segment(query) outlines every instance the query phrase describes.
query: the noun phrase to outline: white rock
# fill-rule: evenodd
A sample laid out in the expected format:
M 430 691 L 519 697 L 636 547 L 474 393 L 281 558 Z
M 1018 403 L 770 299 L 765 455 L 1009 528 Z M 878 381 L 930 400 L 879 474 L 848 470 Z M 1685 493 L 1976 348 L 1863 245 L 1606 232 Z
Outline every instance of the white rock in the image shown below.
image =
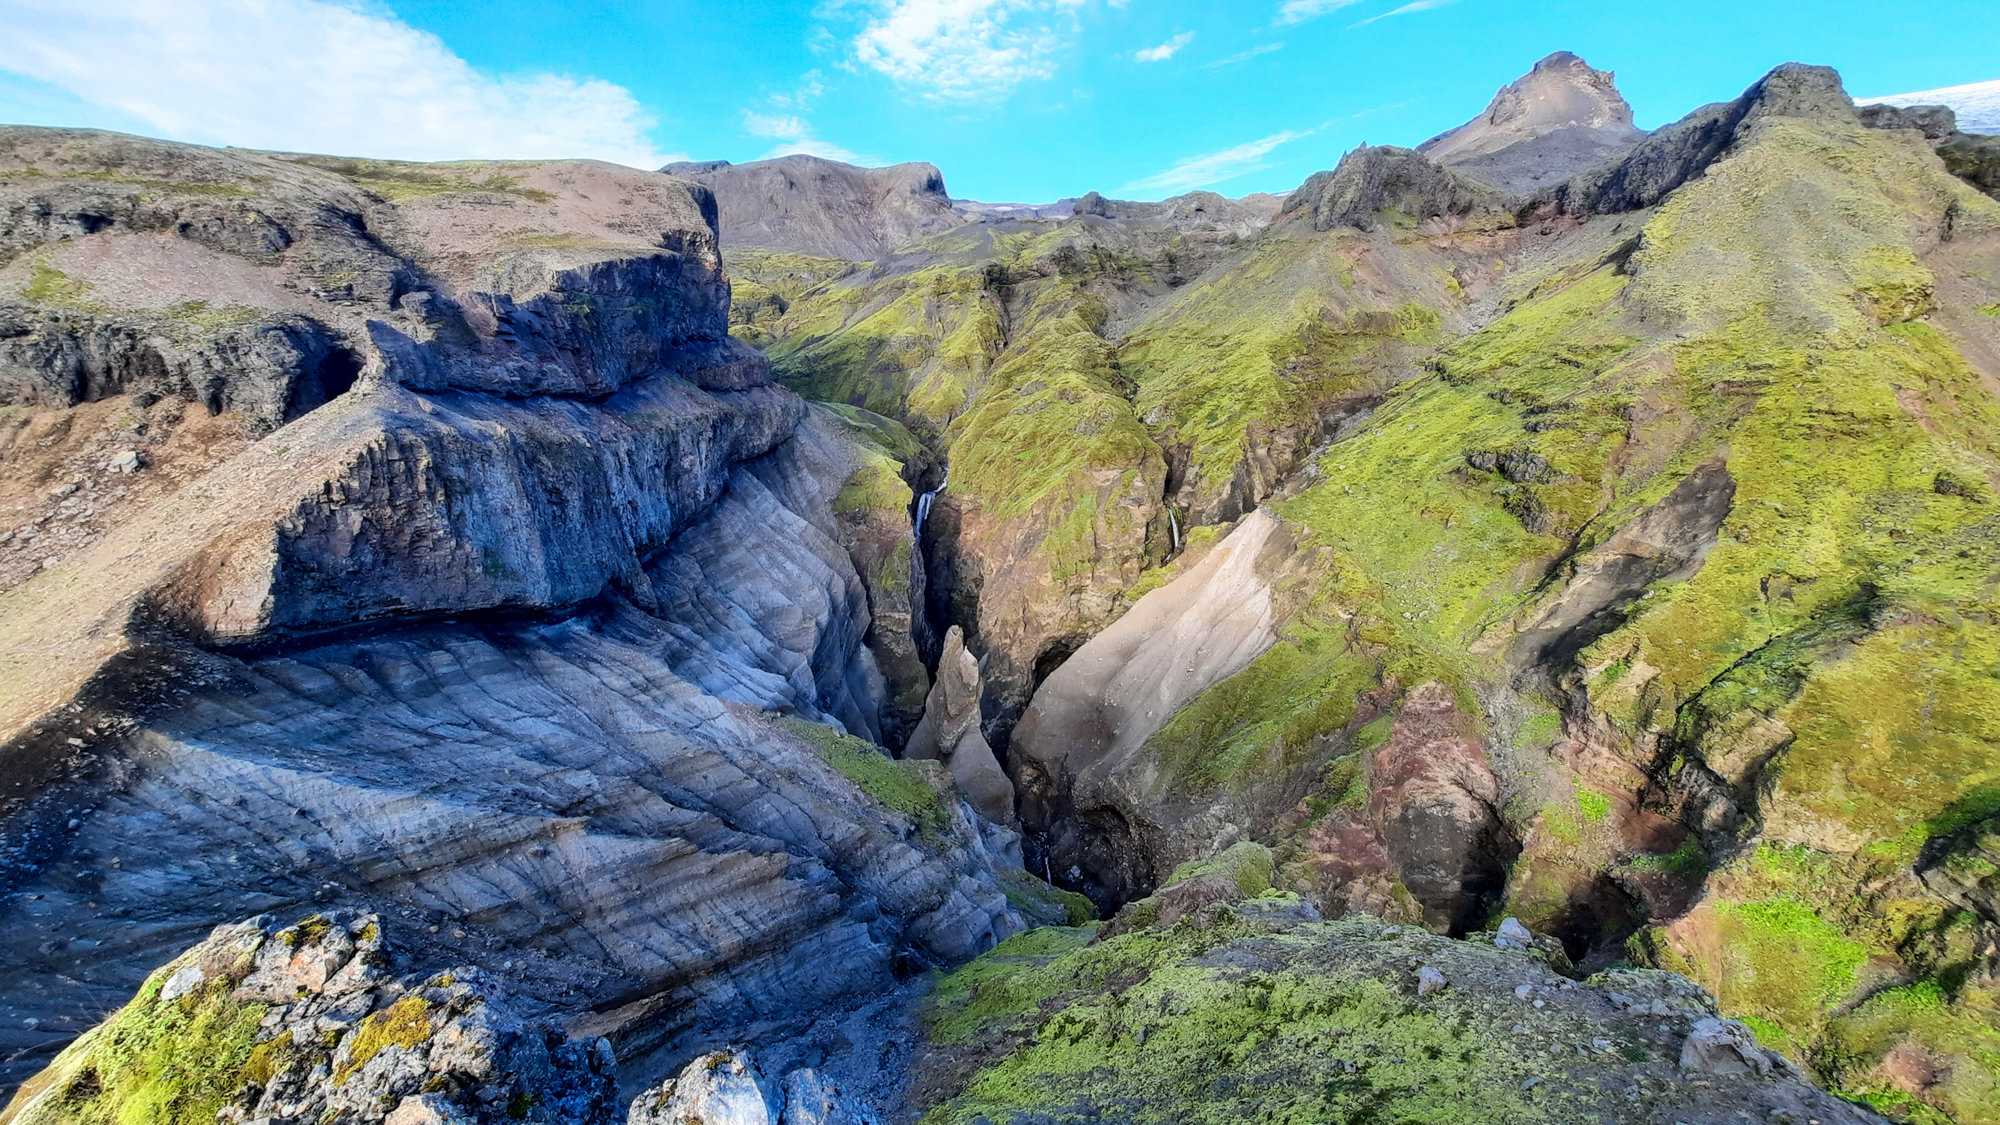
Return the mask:
M 1533 946 L 1533 935 L 1519 920 L 1513 917 L 1508 917 L 1502 923 L 1498 931 L 1498 936 L 1507 940 L 1518 943 L 1523 946 Z
M 1682 1048 L 1680 1064 L 1684 1069 L 1719 1075 L 1768 1074 L 1773 1066 L 1771 1056 L 1757 1046 L 1754 1034 L 1740 1021 L 1706 1018 L 1695 1023 Z
M 383 1125 L 474 1125 L 472 1119 L 437 1093 L 405 1096 L 383 1121 Z
M 137 472 L 143 465 L 142 459 L 136 450 L 127 449 L 115 454 L 107 464 L 109 471 L 117 473 L 130 473 Z
M 171 1002 L 194 992 L 204 983 L 206 978 L 202 969 L 197 965 L 189 965 L 179 970 L 170 977 L 162 987 L 159 998 L 162 1002 Z
M 1442 972 L 1431 966 L 1422 966 L 1418 971 L 1418 993 L 1420 997 L 1428 996 L 1447 987 L 1449 982 Z
M 640 1095 L 631 1104 L 627 1125 L 778 1125 L 777 1092 L 768 1089 L 748 1055 L 738 1050 L 723 1050 L 704 1055 L 689 1063 L 676 1078 Z

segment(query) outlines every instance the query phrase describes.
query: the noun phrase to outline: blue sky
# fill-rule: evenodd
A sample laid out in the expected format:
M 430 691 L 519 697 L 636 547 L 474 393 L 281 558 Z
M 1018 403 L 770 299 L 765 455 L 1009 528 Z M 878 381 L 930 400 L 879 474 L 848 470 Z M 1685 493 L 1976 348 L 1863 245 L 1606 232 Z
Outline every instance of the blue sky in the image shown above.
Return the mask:
M 1414 144 L 1478 113 L 1496 90 L 1552 50 L 1569 49 L 1616 74 L 1643 127 L 1656 127 L 1705 102 L 1731 97 L 1776 63 L 1793 60 L 1836 65 L 1855 95 L 1883 95 L 2000 78 L 2000 5 L 1990 0 L 1943 0 L 1903 9 L 1871 2 L 1775 3 L 1748 0 L 1520 3 L 1470 0 L 838 0 L 769 3 L 503 0 L 0 0 L 0 121 L 104 127 L 201 142 L 403 158 L 594 156 L 642 166 L 675 157 L 746 159 L 805 150 L 870 164 L 923 159 L 939 164 L 956 196 L 1040 202 L 1089 190 L 1152 199 L 1202 186 L 1225 192 L 1286 191 L 1360 142 Z

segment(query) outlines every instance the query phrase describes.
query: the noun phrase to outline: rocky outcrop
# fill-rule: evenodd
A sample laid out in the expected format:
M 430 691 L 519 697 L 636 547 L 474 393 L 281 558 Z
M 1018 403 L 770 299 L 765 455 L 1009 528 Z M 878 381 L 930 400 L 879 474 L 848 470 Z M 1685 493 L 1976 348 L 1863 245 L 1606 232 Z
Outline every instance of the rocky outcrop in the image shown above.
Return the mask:
M 982 680 L 977 659 L 965 648 L 962 629 L 952 625 L 944 639 L 935 682 L 929 694 L 923 716 L 912 733 L 904 753 L 905 758 L 945 761 L 957 786 L 976 810 L 995 824 L 1014 824 L 1014 789 L 981 731 Z
M 1878 103 L 1858 106 L 1856 110 L 1862 122 L 1873 129 L 1918 129 L 1936 149 L 1949 171 L 1990 195 L 2000 198 L 2000 139 L 1973 131 L 1961 131 L 1956 113 L 1946 105 L 1895 105 Z
M 1135 220 L 1161 224 L 1169 229 L 1212 233 L 1226 231 L 1241 237 L 1250 237 L 1268 225 L 1281 207 L 1281 198 L 1265 193 L 1232 200 L 1213 192 L 1200 191 L 1188 193 L 1156 202 L 1141 202 L 1109 199 L 1092 190 L 1072 203 L 1071 214 L 1077 218 L 1091 217 L 1108 220 Z
M 1055 934 L 1003 945 L 963 972 L 941 979 L 926 1008 L 928 1042 L 916 1075 L 931 1120 L 952 1125 L 1020 1116 L 1063 1123 L 1088 1121 L 1106 1105 L 1140 1121 L 1198 1114 L 1215 1121 L 1253 1120 L 1276 1105 L 1321 1120 L 1462 1115 L 1489 1121 L 1582 1121 L 1602 1117 L 1658 1125 L 1737 1122 L 1747 1105 L 1771 1116 L 1843 1125 L 1881 1125 L 1883 1117 L 1818 1090 L 1801 1072 L 1754 1045 L 1743 1028 L 1715 1019 L 1715 999 L 1692 982 L 1657 970 L 1620 970 L 1579 981 L 1557 970 L 1538 949 L 1510 949 L 1360 915 L 1328 922 L 1292 895 L 1239 893 L 1119 935 Z M 990 982 L 1012 972 L 1048 985 L 1027 995 L 1003 994 Z M 1728 1066 L 1729 1057 L 1763 1064 Z
M 1734 101 L 1706 106 L 1655 132 L 1624 153 L 1580 173 L 1566 182 L 1538 194 L 1530 203 L 1531 210 L 1547 209 L 1570 215 L 1602 215 L 1650 207 L 1705 170 L 1766 117 L 1791 117 L 1815 120 L 1855 120 L 1854 106 L 1832 68 L 1788 63 L 1773 70 Z
M 716 194 L 721 238 L 732 249 L 756 248 L 777 249 L 826 258 L 865 261 L 882 257 L 904 244 L 949 229 L 967 220 L 953 208 L 940 171 L 928 163 L 907 163 L 878 168 L 863 168 L 809 155 L 797 154 L 738 165 L 720 161 L 669 164 L 662 171 L 703 184 Z
M 1525 195 L 1546 184 L 1554 184 L 1634 144 L 1646 134 L 1634 126 L 1632 111 L 1616 88 L 1612 73 L 1596 70 L 1570 52 L 1558 51 L 1537 62 L 1529 74 L 1501 89 L 1482 115 L 1418 146 L 1416 150 L 1457 173 L 1511 194 Z
M 524 1019 L 509 1007 L 490 978 L 470 966 L 398 975 L 379 917 L 335 911 L 282 928 L 268 915 L 224 926 L 147 977 L 132 1000 L 61 1053 L 45 1070 L 25 1083 L 0 1115 L 6 1125 L 53 1125 L 102 1120 L 197 1120 L 274 1125 L 480 1125 L 511 1121 L 604 1125 L 616 1122 L 615 1056 L 604 1039 L 571 1039 L 550 1021 Z
M 1502 792 L 1472 721 L 1459 710 L 1448 687 L 1428 682 L 1408 692 L 1386 742 L 1368 761 L 1368 815 L 1399 880 L 1422 905 L 1427 923 L 1458 934 L 1477 925 L 1494 905 L 1517 847 L 1501 817 Z
M 639 1096 L 631 1104 L 627 1125 L 879 1125 L 879 1118 L 867 1107 L 848 1098 L 812 1067 L 800 1067 L 776 1082 L 761 1073 L 753 1056 L 736 1049 L 710 1053 L 689 1063 L 675 1078 Z
M 1416 220 L 1461 219 L 1480 211 L 1497 211 L 1505 198 L 1500 192 L 1454 174 L 1418 151 L 1390 146 L 1363 146 L 1345 155 L 1333 172 L 1316 172 L 1287 197 L 1273 223 L 1281 224 L 1294 219 L 1309 220 L 1313 230 L 1324 231 L 1345 227 L 1371 232 L 1383 224 L 1385 210 Z
M 57 410 L 112 394 L 143 408 L 164 395 L 258 413 L 251 432 L 294 418 L 261 454 L 179 466 L 183 481 L 212 468 L 199 485 L 124 511 L 91 552 L 67 558 L 93 580 L 74 585 L 48 571 L 0 617 L 14 690 L 0 706 L 0 738 L 18 738 L 39 716 L 52 722 L 4 754 L 11 784 L 31 784 L 72 736 L 87 741 L 121 714 L 159 702 L 133 668 L 90 687 L 99 670 L 122 653 L 159 667 L 142 634 L 210 645 L 255 642 L 382 619 L 495 608 L 550 609 L 594 597 L 612 583 L 647 601 L 642 562 L 720 495 L 730 463 L 763 454 L 790 434 L 803 407 L 769 384 L 768 364 L 726 335 L 727 297 L 706 190 L 666 177 L 586 162 L 429 166 L 222 151 L 99 133 L 15 128 L 0 134 L 0 198 L 6 202 L 0 292 L 15 291 L 14 332 L 0 346 L 16 398 Z M 65 719 L 49 718 L 80 692 L 93 701 Z

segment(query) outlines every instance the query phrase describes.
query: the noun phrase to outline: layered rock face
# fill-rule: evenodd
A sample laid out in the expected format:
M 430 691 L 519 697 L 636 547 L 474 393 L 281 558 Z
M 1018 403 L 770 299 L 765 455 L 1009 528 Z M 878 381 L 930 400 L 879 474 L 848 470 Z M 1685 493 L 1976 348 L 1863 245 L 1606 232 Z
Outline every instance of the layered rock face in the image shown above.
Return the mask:
M 95 134 L 16 130 L 9 233 L 18 304 L 37 317 L 88 316 L 141 357 L 84 349 L 84 376 L 19 380 L 8 486 L 28 500 L 90 456 L 102 408 L 146 410 L 125 484 L 96 472 L 51 500 L 99 499 L 89 529 L 0 598 L 5 667 L 8 906 L 9 1065 L 29 1071 L 190 939 L 221 921 L 337 903 L 394 920 L 421 958 L 481 966 L 520 1012 L 673 1064 L 717 1035 L 782 1035 L 825 1004 L 880 992 L 911 967 L 958 962 L 1017 930 L 1037 907 L 1011 834 L 968 811 L 943 768 L 895 762 L 847 733 L 879 739 L 890 702 L 928 689 L 908 625 L 915 564 L 907 498 L 881 497 L 900 464 L 858 435 L 868 419 L 808 409 L 726 332 L 728 298 L 706 189 L 668 177 L 588 164 L 417 166 L 229 153 Z M 309 373 L 229 365 L 224 389 L 204 398 L 174 364 L 281 310 L 355 356 L 355 384 L 302 414 L 282 408 Z M 176 263 L 188 292 L 245 303 L 217 320 L 129 282 L 156 260 Z M 334 1110 L 322 1076 L 284 1094 L 283 1112 L 245 1105 L 246 1119 Z M 12 362 L 39 378 L 69 362 L 36 327 Z M 270 405 L 217 440 L 203 419 L 251 400 Z M 456 1120 L 428 1102 L 365 1112 Z M 343 289 L 308 286 L 331 263 Z M 904 623 L 879 636 L 874 606 Z M 206 198 L 235 200 L 205 226 Z M 900 664 L 885 678 L 870 643 Z M 64 177 L 83 164 L 119 175 Z

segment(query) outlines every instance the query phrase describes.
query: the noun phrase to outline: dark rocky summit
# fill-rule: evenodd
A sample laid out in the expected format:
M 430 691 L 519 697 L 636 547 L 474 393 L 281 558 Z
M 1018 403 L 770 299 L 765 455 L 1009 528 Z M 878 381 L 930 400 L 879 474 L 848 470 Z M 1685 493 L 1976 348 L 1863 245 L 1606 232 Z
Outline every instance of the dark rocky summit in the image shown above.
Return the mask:
M 805 157 L 644 173 L 585 162 L 420 165 L 229 151 L 62 130 L 0 131 L 0 1059 L 20 1088 L 0 1124 L 132 1121 L 494 1125 L 511 1120 L 741 1125 L 1329 1120 L 1990 1125 L 2000 1101 L 1999 711 L 2000 219 L 1987 143 L 1939 107 L 1856 107 L 1830 69 L 1784 64 L 1737 97 L 1644 135 L 1608 75 L 1560 52 L 1502 91 L 1479 118 L 1417 148 L 1363 147 L 1287 196 L 955 206 L 928 164 L 867 171 Z

